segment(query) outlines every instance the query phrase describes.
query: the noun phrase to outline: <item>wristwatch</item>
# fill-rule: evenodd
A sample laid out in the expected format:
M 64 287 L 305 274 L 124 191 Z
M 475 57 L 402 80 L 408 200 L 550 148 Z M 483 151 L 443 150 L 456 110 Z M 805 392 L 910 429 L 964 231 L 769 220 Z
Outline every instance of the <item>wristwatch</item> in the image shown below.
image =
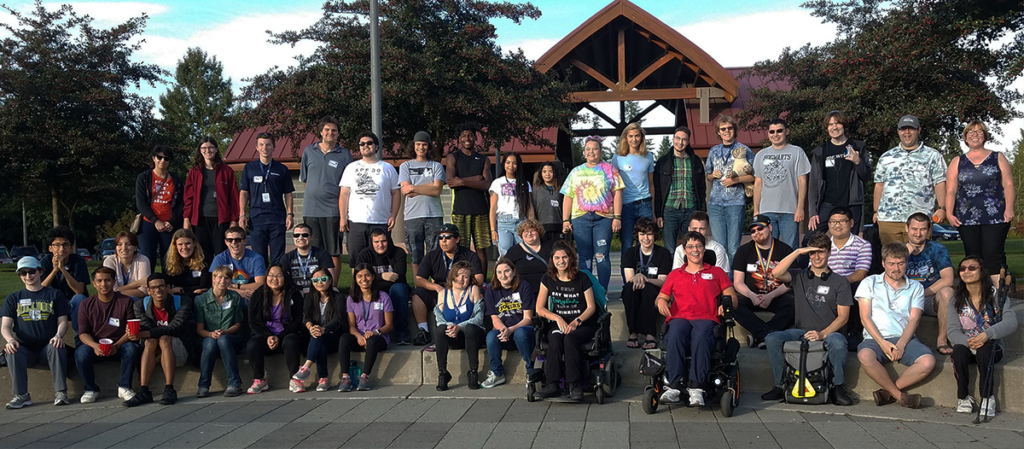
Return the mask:
M 381 335 L 380 329 L 379 328 L 375 330 L 375 334 L 379 336 Z

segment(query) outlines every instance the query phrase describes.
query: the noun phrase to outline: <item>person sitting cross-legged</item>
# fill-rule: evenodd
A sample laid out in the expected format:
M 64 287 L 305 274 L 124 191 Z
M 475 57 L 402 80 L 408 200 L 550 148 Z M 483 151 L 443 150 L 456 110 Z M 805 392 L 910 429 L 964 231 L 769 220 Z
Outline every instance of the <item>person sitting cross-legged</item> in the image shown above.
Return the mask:
M 831 243 L 829 236 L 818 232 L 811 237 L 806 247 L 797 250 L 786 257 L 773 269 L 774 277 L 792 288 L 795 294 L 795 328 L 769 333 L 765 340 L 774 379 L 774 388 L 761 396 L 764 401 L 778 401 L 784 398 L 783 376 L 786 365 L 783 352 L 783 345 L 789 341 L 797 341 L 802 338 L 812 341 L 824 341 L 832 368 L 832 401 L 837 405 L 852 405 L 853 401 L 844 389 L 847 349 L 846 328 L 853 299 L 849 283 L 845 278 L 832 272 L 828 265 Z M 811 267 L 804 269 L 789 269 L 800 255 L 809 255 Z
M 129 335 L 129 340 L 142 343 L 140 389 L 136 395 L 122 404 L 131 407 L 153 402 L 153 397 L 149 386 L 158 358 L 166 381 L 160 404 L 169 405 L 176 403 L 177 393 L 174 387 L 175 369 L 184 365 L 188 359 L 187 348 L 191 347 L 193 331 L 192 326 L 193 302 L 190 297 L 182 295 L 175 301 L 175 296 L 169 293 L 168 277 L 162 273 L 154 273 L 149 276 L 146 286 L 150 296 L 134 303 L 134 314 L 140 321 L 140 332 L 136 335 Z

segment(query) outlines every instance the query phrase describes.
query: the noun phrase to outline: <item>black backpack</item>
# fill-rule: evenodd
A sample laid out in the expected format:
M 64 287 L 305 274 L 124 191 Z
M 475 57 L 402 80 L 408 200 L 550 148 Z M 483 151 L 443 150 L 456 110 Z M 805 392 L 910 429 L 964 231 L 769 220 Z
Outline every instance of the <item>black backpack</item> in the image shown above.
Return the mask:
M 832 370 L 823 341 L 810 342 L 802 337 L 799 341 L 789 341 L 784 344 L 783 351 L 787 365 L 784 385 L 785 402 L 790 403 L 815 404 L 822 404 L 829 403 L 829 398 L 832 385 Z

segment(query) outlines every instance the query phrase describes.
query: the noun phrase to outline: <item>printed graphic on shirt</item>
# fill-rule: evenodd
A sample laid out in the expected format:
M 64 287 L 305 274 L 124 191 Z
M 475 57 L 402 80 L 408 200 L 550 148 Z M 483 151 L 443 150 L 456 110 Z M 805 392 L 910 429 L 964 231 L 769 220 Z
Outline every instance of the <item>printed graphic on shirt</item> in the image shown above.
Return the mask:
M 755 285 L 759 292 L 769 292 L 780 286 L 782 284 L 771 273 L 778 264 L 777 260 L 768 262 L 768 269 L 766 273 L 760 264 L 756 264 L 756 271 L 749 273 L 751 278 L 755 281 Z
M 247 284 L 254 281 L 253 280 L 252 276 L 247 272 L 239 268 L 234 268 L 232 274 L 232 283 L 236 285 L 240 285 Z
M 372 176 L 381 174 L 381 169 L 378 165 L 368 166 L 370 167 L 360 166 L 349 167 L 355 169 L 357 176 L 355 193 L 360 195 L 371 196 L 375 196 L 380 190 L 380 186 L 375 183 Z
M 497 306 L 499 318 L 506 318 L 519 316 L 523 311 L 523 305 L 521 295 L 517 292 L 514 293 L 499 300 Z
M 827 307 L 827 297 L 830 290 L 829 286 L 821 285 L 816 286 L 814 285 L 806 285 L 804 293 L 804 297 L 809 305 L 814 309 L 819 309 Z
M 507 196 L 515 196 L 515 189 L 516 185 L 515 182 L 509 182 L 501 184 L 501 189 L 502 195 Z
M 16 308 L 16 316 L 23 321 L 46 321 L 53 313 L 53 302 L 32 301 L 31 299 L 21 299 Z
M 792 154 L 765 154 L 764 159 L 762 181 L 765 188 L 772 188 L 780 186 L 788 177 L 788 172 L 786 169 L 785 161 L 790 161 Z

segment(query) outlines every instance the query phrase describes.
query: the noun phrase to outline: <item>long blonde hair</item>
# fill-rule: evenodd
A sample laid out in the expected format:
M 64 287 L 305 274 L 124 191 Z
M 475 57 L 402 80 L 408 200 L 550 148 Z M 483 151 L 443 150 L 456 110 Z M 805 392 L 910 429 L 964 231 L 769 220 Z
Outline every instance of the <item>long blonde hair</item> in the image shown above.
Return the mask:
M 166 260 L 167 274 L 173 276 L 179 275 L 187 270 L 204 270 L 206 267 L 203 250 L 199 244 L 195 235 L 191 230 L 185 229 L 180 229 L 173 233 L 171 247 L 167 249 Z M 182 238 L 188 238 L 192 240 L 194 248 L 193 253 L 186 266 L 185 261 L 178 253 L 176 246 L 176 242 Z
M 632 122 L 627 125 L 620 136 L 617 154 L 618 156 L 623 157 L 629 155 L 629 147 L 627 137 L 630 131 L 636 130 L 640 131 L 641 141 L 640 147 L 637 153 L 642 157 L 646 157 L 648 151 L 646 143 L 646 133 L 638 123 Z

